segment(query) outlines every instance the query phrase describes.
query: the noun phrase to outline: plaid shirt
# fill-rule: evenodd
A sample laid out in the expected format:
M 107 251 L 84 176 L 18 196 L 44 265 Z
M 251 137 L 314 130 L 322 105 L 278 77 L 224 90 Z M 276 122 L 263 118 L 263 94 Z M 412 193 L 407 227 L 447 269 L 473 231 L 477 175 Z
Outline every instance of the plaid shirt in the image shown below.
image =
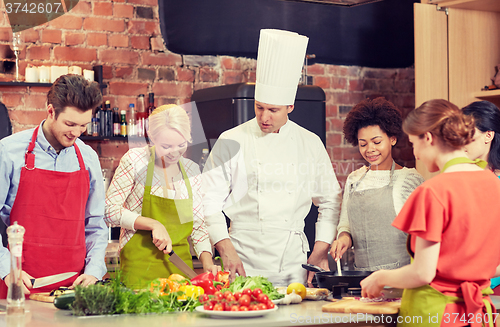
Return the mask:
M 119 246 L 120 251 L 135 233 L 134 224 L 137 217 L 141 215 L 143 199 L 147 173 L 147 168 L 149 157 L 149 147 L 130 149 L 122 158 L 106 194 L 106 205 L 104 221 L 111 227 L 121 227 Z M 182 157 L 181 160 L 191 185 L 193 193 L 193 229 L 191 237 L 197 257 L 204 251 L 212 253 L 212 248 L 205 223 L 201 198 L 201 177 L 198 165 L 189 159 Z M 182 199 L 188 199 L 188 191 L 180 173 L 174 182 L 175 198 Z M 161 177 L 155 172 L 153 176 L 151 194 L 156 196 L 165 197 Z

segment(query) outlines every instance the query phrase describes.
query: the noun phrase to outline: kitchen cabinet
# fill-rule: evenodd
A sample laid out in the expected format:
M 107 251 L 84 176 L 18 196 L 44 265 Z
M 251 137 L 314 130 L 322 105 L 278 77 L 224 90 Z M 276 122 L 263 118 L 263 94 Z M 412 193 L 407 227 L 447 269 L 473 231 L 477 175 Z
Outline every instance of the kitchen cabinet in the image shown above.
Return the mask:
M 491 79 L 495 73 L 495 66 L 500 64 L 500 1 L 496 0 L 422 0 L 422 3 L 414 3 L 415 41 L 415 107 L 419 106 L 426 101 L 438 98 L 446 99 L 460 107 L 464 107 L 471 102 L 481 100 L 488 100 L 500 107 L 500 90 L 486 91 L 480 91 L 484 86 L 492 84 Z M 416 168 L 426 179 L 432 175 L 425 168 L 417 159 Z

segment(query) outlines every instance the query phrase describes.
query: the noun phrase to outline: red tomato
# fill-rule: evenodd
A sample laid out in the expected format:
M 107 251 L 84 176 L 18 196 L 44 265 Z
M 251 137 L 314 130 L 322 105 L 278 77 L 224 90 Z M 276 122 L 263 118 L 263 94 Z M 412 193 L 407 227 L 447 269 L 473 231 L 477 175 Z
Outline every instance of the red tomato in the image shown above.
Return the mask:
M 273 309 L 275 308 L 275 304 L 271 301 L 269 301 L 266 303 L 267 309 Z
M 249 309 L 249 311 L 257 311 L 258 309 L 257 305 L 253 304 L 250 304 Z
M 248 311 L 249 310 L 247 306 L 240 306 L 239 309 L 239 311 Z
M 230 311 L 240 311 L 239 309 L 241 308 L 237 305 L 235 304 L 231 306 Z
M 263 303 L 265 304 L 269 301 L 269 297 L 265 294 L 262 293 L 258 295 L 257 300 L 259 303 Z
M 236 298 L 232 295 L 230 295 L 226 297 L 226 301 L 231 302 L 237 301 L 236 300 Z
M 224 298 L 222 293 L 219 291 L 217 291 L 213 294 L 215 299 L 218 300 L 222 300 Z
M 204 309 L 207 310 L 212 310 L 214 309 L 214 305 L 211 303 L 205 303 L 204 305 Z
M 255 306 L 257 306 L 257 310 L 267 310 L 267 308 L 266 304 L 262 303 L 260 303 Z
M 248 288 L 244 289 L 242 292 L 242 294 L 245 295 L 251 296 L 252 294 L 252 290 L 251 290 Z
M 223 293 L 224 298 L 226 298 L 230 295 L 233 295 L 231 291 L 228 290 Z
M 236 292 L 232 295 L 235 297 L 236 301 L 238 301 L 242 295 L 242 293 L 240 292 Z
M 199 303 L 204 303 L 209 301 L 209 296 L 207 294 L 203 294 L 199 296 L 198 299 L 201 302 Z
M 250 304 L 250 296 L 246 295 L 242 295 L 238 301 L 241 307 L 242 306 L 249 306 Z
M 223 305 L 219 303 L 219 304 L 214 305 L 213 310 L 214 311 L 224 311 Z
M 261 289 L 259 288 L 255 288 L 252 293 L 253 297 L 253 298 L 257 299 L 259 295 L 263 293 Z

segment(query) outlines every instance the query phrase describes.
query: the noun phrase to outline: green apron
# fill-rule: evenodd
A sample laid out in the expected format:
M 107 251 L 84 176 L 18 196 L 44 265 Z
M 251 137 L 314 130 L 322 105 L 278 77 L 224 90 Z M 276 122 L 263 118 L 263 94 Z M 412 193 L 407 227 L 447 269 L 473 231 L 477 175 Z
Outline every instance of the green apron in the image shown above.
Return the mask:
M 152 147 L 148 167 L 141 215 L 161 222 L 166 228 L 172 241 L 174 252 L 192 268 L 193 267 L 189 244 L 187 239 L 193 229 L 193 197 L 190 183 L 181 161 L 178 162 L 189 195 L 189 199 L 170 199 L 152 195 L 151 190 L 154 170 L 155 154 L 154 146 Z M 121 268 L 124 283 L 131 289 L 141 289 L 148 286 L 151 281 L 157 278 L 165 278 L 174 273 L 185 275 L 168 260 L 169 255 L 162 252 L 153 244 L 151 230 L 137 230 L 133 236 L 126 244 L 120 252 Z
M 412 289 L 405 289 L 402 296 L 401 307 L 399 311 L 399 318 L 397 326 L 411 327 L 416 326 L 420 327 L 425 326 L 440 326 L 443 320 L 456 321 L 458 322 L 461 317 L 455 318 L 456 316 L 444 317 L 445 308 L 447 304 L 465 301 L 462 298 L 445 295 L 429 285 L 425 285 L 420 287 Z M 486 162 L 479 159 L 473 160 L 463 157 L 453 159 L 446 163 L 442 170 L 443 171 L 450 166 L 463 163 L 474 163 L 484 169 Z M 493 326 L 493 322 L 496 317 L 492 317 L 492 308 L 488 300 L 483 299 L 489 318 L 489 326 Z M 408 251 L 413 259 L 413 253 L 411 250 L 411 235 L 408 235 L 407 246 Z M 484 297 L 494 292 L 489 287 L 481 291 Z M 470 316 L 464 319 L 469 320 Z

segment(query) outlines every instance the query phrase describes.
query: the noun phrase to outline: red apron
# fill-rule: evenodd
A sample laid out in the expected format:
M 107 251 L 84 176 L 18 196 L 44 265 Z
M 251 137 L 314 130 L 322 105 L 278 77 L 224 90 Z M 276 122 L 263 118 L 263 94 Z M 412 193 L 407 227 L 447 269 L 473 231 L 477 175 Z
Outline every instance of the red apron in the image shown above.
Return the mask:
M 26 229 L 23 245 L 22 269 L 35 278 L 68 272 L 78 272 L 80 273 L 62 282 L 31 290 L 31 293 L 47 292 L 62 286 L 70 286 L 73 282 L 84 270 L 86 254 L 85 233 L 85 212 L 89 191 L 89 176 L 79 149 L 75 142 L 74 146 L 81 169 L 74 172 L 60 172 L 35 168 L 35 156 L 34 149 L 39 127 L 36 127 L 25 156 L 25 165 L 21 170 L 20 181 L 16 197 L 10 213 L 10 223 L 16 221 Z M 3 280 L 0 284 L 0 298 L 6 298 L 7 288 Z

